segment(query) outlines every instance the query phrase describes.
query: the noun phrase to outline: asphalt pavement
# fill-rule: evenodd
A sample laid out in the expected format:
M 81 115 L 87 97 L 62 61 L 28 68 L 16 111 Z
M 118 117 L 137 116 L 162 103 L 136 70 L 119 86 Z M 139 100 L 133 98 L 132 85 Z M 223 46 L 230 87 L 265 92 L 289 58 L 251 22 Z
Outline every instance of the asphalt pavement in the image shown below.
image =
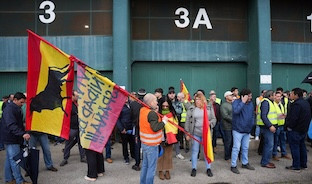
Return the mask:
M 237 163 L 240 174 L 235 174 L 230 171 L 230 162 L 223 160 L 223 145 L 221 139 L 218 139 L 218 149 L 214 156 L 215 156 L 215 160 L 212 164 L 211 168 L 213 173 L 213 177 L 208 177 L 206 174 L 205 164 L 202 155 L 198 163 L 197 176 L 192 178 L 190 175 L 191 169 L 190 152 L 186 153 L 181 149 L 181 153 L 185 156 L 185 160 L 180 160 L 173 155 L 173 164 L 174 168 L 171 172 L 171 180 L 160 180 L 156 174 L 154 182 L 157 184 L 173 183 L 179 184 L 183 183 L 188 184 L 221 183 L 234 183 L 232 184 L 255 183 L 259 184 L 268 183 L 312 183 L 312 148 L 310 147 L 310 143 L 307 143 L 308 153 L 308 169 L 304 170 L 299 173 L 296 173 L 285 169 L 285 166 L 291 165 L 292 160 L 281 159 L 278 161 L 274 161 L 276 168 L 272 169 L 264 168 L 260 166 L 261 155 L 260 157 L 256 151 L 259 141 L 251 140 L 249 152 L 249 163 L 256 168 L 254 171 L 241 168 L 241 162 Z M 62 167 L 59 166 L 63 158 L 62 148 L 63 150 L 65 144 L 54 145 L 50 144 L 54 165 L 58 170 L 58 172 L 54 172 L 46 170 L 41 149 L 39 146 L 40 152 L 39 179 L 38 184 L 85 184 L 89 183 L 102 184 L 120 184 L 139 183 L 140 177 L 140 171 L 131 170 L 132 165 L 136 162 L 134 160 L 130 160 L 130 164 L 126 165 L 123 160 L 121 145 L 120 143 L 114 143 L 112 151 L 112 155 L 113 163 L 110 164 L 105 161 L 105 169 L 106 171 L 103 177 L 100 177 L 94 182 L 85 181 L 84 177 L 87 172 L 87 164 L 80 162 L 78 147 L 77 145 L 73 147 L 68 163 L 68 164 Z M 0 151 L 0 183 L 4 183 L 4 167 L 5 151 Z M 26 180 L 30 181 L 30 177 L 26 177 Z

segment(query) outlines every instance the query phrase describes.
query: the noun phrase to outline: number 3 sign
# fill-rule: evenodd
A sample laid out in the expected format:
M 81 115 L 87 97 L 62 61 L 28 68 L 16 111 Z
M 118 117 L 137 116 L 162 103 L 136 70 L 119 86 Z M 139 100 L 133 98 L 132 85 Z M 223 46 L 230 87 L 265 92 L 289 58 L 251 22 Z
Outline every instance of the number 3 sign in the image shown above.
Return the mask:
M 40 4 L 39 8 L 40 10 L 44 10 L 44 15 L 39 15 L 39 20 L 43 23 L 47 24 L 51 23 L 55 20 L 56 16 L 54 11 L 55 7 L 54 3 L 51 1 L 44 1 Z

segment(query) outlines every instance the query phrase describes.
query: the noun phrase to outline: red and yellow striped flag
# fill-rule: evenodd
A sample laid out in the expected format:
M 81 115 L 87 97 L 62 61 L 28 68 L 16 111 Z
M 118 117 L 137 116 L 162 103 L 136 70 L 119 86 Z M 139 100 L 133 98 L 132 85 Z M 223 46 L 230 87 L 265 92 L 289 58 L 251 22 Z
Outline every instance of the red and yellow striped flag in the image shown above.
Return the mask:
M 74 76 L 74 63 L 70 61 L 69 56 L 65 53 L 34 33 L 28 30 L 28 62 L 27 85 L 27 97 L 26 120 L 26 130 L 42 132 L 62 137 L 68 140 L 69 134 L 72 103 L 71 96 L 72 98 L 72 92 Z
M 165 131 L 167 139 L 167 143 L 169 144 L 173 144 L 177 142 L 176 135 L 178 134 L 178 130 L 177 126 L 178 125 L 178 121 L 172 113 L 171 112 L 165 115 L 166 116 L 167 116 L 169 121 L 170 121 L 177 125 L 175 126 L 173 124 L 169 123 L 168 122 L 165 126 Z
M 185 96 L 185 100 L 189 101 L 190 102 L 191 101 L 191 97 L 182 79 L 180 79 L 180 89 L 182 90 L 180 90 L 184 95 Z
M 205 157 L 209 164 L 210 163 L 214 161 L 214 159 L 212 144 L 212 138 L 210 129 L 210 125 L 208 117 L 206 103 L 204 106 L 203 127 L 202 140 L 202 141 L 204 149 L 204 153 Z
M 97 152 L 102 153 L 108 139 L 111 134 L 126 100 L 129 93 L 122 89 L 117 85 L 106 77 L 102 76 L 95 70 L 83 64 L 78 62 L 77 73 L 77 78 L 78 105 L 79 126 L 80 134 L 80 141 L 83 148 L 89 149 Z

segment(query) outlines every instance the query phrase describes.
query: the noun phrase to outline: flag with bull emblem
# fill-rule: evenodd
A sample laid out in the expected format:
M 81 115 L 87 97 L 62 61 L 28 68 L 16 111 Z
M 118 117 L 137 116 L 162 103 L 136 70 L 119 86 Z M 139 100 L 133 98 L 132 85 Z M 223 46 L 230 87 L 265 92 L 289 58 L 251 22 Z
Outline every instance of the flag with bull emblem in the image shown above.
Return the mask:
M 109 137 L 110 136 L 129 93 L 121 88 L 117 85 L 105 77 L 100 75 L 97 71 L 93 69 L 81 62 L 77 61 L 78 65 L 77 70 L 77 79 L 78 105 L 79 126 L 80 134 L 80 141 L 83 148 L 89 149 L 97 152 L 102 153 L 106 143 Z
M 34 33 L 28 30 L 28 62 L 27 85 L 26 128 L 26 130 L 42 132 L 62 137 L 68 139 L 69 135 L 72 100 L 71 101 L 74 76 L 74 63 L 70 60 L 70 56 L 65 53 Z

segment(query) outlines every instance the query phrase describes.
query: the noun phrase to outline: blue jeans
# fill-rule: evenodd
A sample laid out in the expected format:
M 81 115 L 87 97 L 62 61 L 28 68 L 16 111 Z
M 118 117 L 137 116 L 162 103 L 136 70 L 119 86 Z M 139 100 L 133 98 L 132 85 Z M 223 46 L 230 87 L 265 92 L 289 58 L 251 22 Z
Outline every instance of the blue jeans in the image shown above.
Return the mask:
M 156 146 L 149 146 L 143 143 L 141 145 L 143 153 L 143 158 L 141 171 L 140 180 L 140 184 L 153 184 L 154 182 L 154 178 L 157 165 L 158 155 L 158 145 Z
M 51 156 L 50 148 L 49 144 L 49 140 L 47 134 L 42 133 L 38 133 L 34 132 L 36 133 L 31 133 L 31 137 L 29 141 L 29 146 L 31 147 L 35 147 L 37 146 L 37 142 L 39 142 L 43 152 L 44 160 L 45 164 L 47 168 L 51 168 L 53 165 L 52 159 Z
M 198 155 L 201 144 L 194 140 L 191 141 L 193 141 L 192 148 L 191 159 L 192 163 L 192 167 L 193 169 L 197 169 L 197 165 Z M 211 165 L 209 164 L 208 163 L 208 162 L 204 156 L 205 159 L 206 169 L 210 169 Z M 202 137 L 194 135 L 193 135 L 197 140 L 202 141 Z
M 224 159 L 227 160 L 231 159 L 231 153 L 233 145 L 232 130 L 224 130 Z
M 261 134 L 263 134 L 263 140 L 264 138 L 263 145 L 263 149 L 262 153 L 261 166 L 264 166 L 268 164 L 269 163 L 272 156 L 274 141 L 274 133 L 273 133 L 267 128 L 263 126 L 261 126 Z
M 257 124 L 256 126 L 255 133 L 256 134 L 254 135 L 259 137 L 260 135 L 260 128 Z
M 287 155 L 286 148 L 286 132 L 284 130 L 284 126 L 278 126 L 278 127 L 275 133 L 274 134 L 274 142 L 273 151 L 272 155 L 275 156 L 277 155 L 277 146 L 280 145 L 281 151 L 281 155 L 283 156 Z
M 294 131 L 289 131 L 288 134 L 288 140 L 292 156 L 293 160 L 292 167 L 296 168 L 294 169 L 307 168 L 307 152 L 305 142 L 306 133 L 302 133 Z
M 105 147 L 106 153 L 106 157 L 104 158 L 108 159 L 106 158 L 111 158 L 111 139 L 110 136 L 107 142 Z
M 237 161 L 238 155 L 241 149 L 242 164 L 246 165 L 247 163 L 248 165 L 248 153 L 250 134 L 248 133 L 240 133 L 234 130 L 232 130 L 233 138 L 233 145 L 231 159 L 231 167 L 236 167 L 237 165 Z
M 20 146 L 19 144 L 5 144 L 6 150 L 5 170 L 5 182 L 9 182 L 15 179 L 17 184 L 23 183 L 24 179 L 21 174 L 20 166 L 17 164 L 13 158 L 15 156 L 21 151 Z

